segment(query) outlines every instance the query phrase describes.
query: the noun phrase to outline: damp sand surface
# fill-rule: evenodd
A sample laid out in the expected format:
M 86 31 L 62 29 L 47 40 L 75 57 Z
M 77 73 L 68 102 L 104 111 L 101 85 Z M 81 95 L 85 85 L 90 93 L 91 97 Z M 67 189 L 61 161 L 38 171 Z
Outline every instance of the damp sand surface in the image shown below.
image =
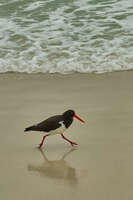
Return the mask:
M 78 200 L 82 199 L 99 200 L 133 200 L 133 158 L 132 154 L 133 150 L 133 71 L 122 72 L 108 73 L 99 75 L 95 74 L 82 74 L 76 73 L 69 75 L 51 74 L 22 74 L 12 73 L 0 74 L 0 170 L 0 199 L 7 200 L 22 200 L 26 199 L 33 200 L 52 200 L 50 199 L 59 200 Z M 87 123 L 83 124 L 75 119 L 71 127 L 66 131 L 65 136 L 79 144 L 77 148 L 72 148 L 67 142 L 62 139 L 60 135 L 48 137 L 41 151 L 37 147 L 43 136 L 39 133 L 35 132 L 23 133 L 24 128 L 35 123 L 39 122 L 52 115 L 61 113 L 70 108 L 74 109 L 78 115 L 84 119 Z

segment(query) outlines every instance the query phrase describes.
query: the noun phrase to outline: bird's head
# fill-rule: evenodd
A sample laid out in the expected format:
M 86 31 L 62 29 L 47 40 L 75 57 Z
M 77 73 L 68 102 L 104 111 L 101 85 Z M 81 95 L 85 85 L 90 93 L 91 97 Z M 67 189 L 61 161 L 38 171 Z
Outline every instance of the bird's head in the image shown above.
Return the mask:
M 64 118 L 68 119 L 73 118 L 73 117 L 78 119 L 79 120 L 83 123 L 86 122 L 80 118 L 80 117 L 75 114 L 75 111 L 71 110 L 68 110 L 63 113 Z

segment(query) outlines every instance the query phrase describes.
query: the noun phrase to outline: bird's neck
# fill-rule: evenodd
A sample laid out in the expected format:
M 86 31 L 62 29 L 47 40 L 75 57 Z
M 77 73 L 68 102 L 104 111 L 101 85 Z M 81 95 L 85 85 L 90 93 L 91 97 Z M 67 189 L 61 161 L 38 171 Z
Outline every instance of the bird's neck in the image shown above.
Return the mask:
M 67 128 L 72 124 L 73 120 L 73 118 L 64 118 L 64 123 L 66 128 Z

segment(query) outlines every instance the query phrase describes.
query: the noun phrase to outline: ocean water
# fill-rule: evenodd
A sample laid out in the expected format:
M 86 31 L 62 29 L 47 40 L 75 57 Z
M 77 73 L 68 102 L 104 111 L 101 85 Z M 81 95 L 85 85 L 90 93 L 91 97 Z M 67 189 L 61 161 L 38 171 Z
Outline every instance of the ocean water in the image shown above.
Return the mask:
M 85 73 L 90 72 L 102 73 L 120 70 L 126 70 L 133 69 L 133 0 L 0 0 L 0 72 L 5 72 L 9 71 L 16 72 L 25 72 L 30 73 L 41 72 L 45 73 L 46 72 L 53 73 L 58 72 L 62 73 L 79 72 Z

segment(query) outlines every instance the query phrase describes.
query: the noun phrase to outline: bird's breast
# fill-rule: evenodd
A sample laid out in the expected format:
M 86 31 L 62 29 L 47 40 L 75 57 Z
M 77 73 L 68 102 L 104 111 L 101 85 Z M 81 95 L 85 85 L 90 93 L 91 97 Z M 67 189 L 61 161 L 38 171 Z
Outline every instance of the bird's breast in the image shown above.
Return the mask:
M 49 131 L 48 134 L 51 135 L 61 134 L 67 129 L 63 123 L 63 121 L 62 121 L 58 123 L 62 125 L 58 128 L 54 130 Z

